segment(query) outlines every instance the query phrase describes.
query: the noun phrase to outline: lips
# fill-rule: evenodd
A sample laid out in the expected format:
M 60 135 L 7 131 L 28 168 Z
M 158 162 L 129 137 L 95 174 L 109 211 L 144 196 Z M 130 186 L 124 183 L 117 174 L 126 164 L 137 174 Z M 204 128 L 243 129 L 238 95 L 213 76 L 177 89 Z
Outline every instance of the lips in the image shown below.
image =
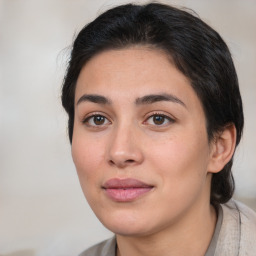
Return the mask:
M 120 179 L 114 178 L 116 179 L 111 179 L 104 183 L 103 187 L 102 187 L 105 191 L 106 195 L 111 199 L 115 201 L 122 202 L 126 202 L 133 201 L 149 192 L 153 189 L 153 186 L 151 185 L 135 179 Z

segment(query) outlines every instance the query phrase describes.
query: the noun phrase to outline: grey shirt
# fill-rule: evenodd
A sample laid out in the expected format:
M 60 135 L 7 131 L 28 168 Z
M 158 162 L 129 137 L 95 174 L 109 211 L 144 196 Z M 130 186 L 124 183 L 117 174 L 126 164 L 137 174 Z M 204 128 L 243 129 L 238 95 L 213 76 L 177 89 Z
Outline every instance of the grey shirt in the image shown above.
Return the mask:
M 256 213 L 252 210 L 246 206 L 234 200 L 230 200 L 228 203 L 221 205 L 218 210 L 218 219 L 216 225 L 214 234 L 205 256 L 256 256 Z M 116 246 L 116 240 L 114 236 L 113 238 L 109 239 L 91 247 L 78 256 L 115 256 Z

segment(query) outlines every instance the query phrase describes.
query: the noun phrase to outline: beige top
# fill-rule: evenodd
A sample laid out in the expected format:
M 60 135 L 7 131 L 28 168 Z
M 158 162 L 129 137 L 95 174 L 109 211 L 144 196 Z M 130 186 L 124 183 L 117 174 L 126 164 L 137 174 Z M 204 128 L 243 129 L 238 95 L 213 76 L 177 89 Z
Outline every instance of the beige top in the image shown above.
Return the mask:
M 246 206 L 241 203 L 234 200 L 230 200 L 229 202 L 220 206 L 218 212 L 218 218 L 214 234 L 205 256 L 256 256 L 256 213 L 252 210 Z M 113 238 L 109 239 L 91 247 L 78 256 L 115 256 L 116 246 L 116 240 L 114 236 Z

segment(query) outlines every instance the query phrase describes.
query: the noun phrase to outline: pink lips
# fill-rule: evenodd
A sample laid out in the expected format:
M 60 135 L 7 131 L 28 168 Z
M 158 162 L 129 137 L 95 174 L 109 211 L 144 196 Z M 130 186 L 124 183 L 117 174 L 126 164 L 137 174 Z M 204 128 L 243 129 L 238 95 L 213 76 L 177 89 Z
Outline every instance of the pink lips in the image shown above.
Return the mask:
M 115 201 L 122 202 L 127 202 L 132 201 L 136 199 L 146 193 L 152 190 L 153 186 L 140 181 L 135 179 L 120 179 L 114 178 L 116 179 L 111 179 L 104 183 L 103 188 L 105 191 L 108 197 Z

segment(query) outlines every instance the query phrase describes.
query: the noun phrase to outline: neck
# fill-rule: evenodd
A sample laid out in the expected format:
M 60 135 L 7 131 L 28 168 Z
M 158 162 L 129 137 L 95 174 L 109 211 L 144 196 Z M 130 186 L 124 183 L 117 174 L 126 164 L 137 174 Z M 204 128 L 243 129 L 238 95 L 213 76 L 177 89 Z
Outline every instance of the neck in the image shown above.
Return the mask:
M 191 255 L 204 256 L 210 243 L 214 232 L 217 219 L 215 209 L 208 202 L 203 205 L 201 201 L 199 205 L 193 205 L 192 209 L 184 216 L 179 221 L 165 229 L 145 236 L 128 236 L 116 235 L 117 241 L 117 256 L 126 256 L 130 255 L 139 256 L 145 255 L 149 256 L 158 255 L 172 256 Z

